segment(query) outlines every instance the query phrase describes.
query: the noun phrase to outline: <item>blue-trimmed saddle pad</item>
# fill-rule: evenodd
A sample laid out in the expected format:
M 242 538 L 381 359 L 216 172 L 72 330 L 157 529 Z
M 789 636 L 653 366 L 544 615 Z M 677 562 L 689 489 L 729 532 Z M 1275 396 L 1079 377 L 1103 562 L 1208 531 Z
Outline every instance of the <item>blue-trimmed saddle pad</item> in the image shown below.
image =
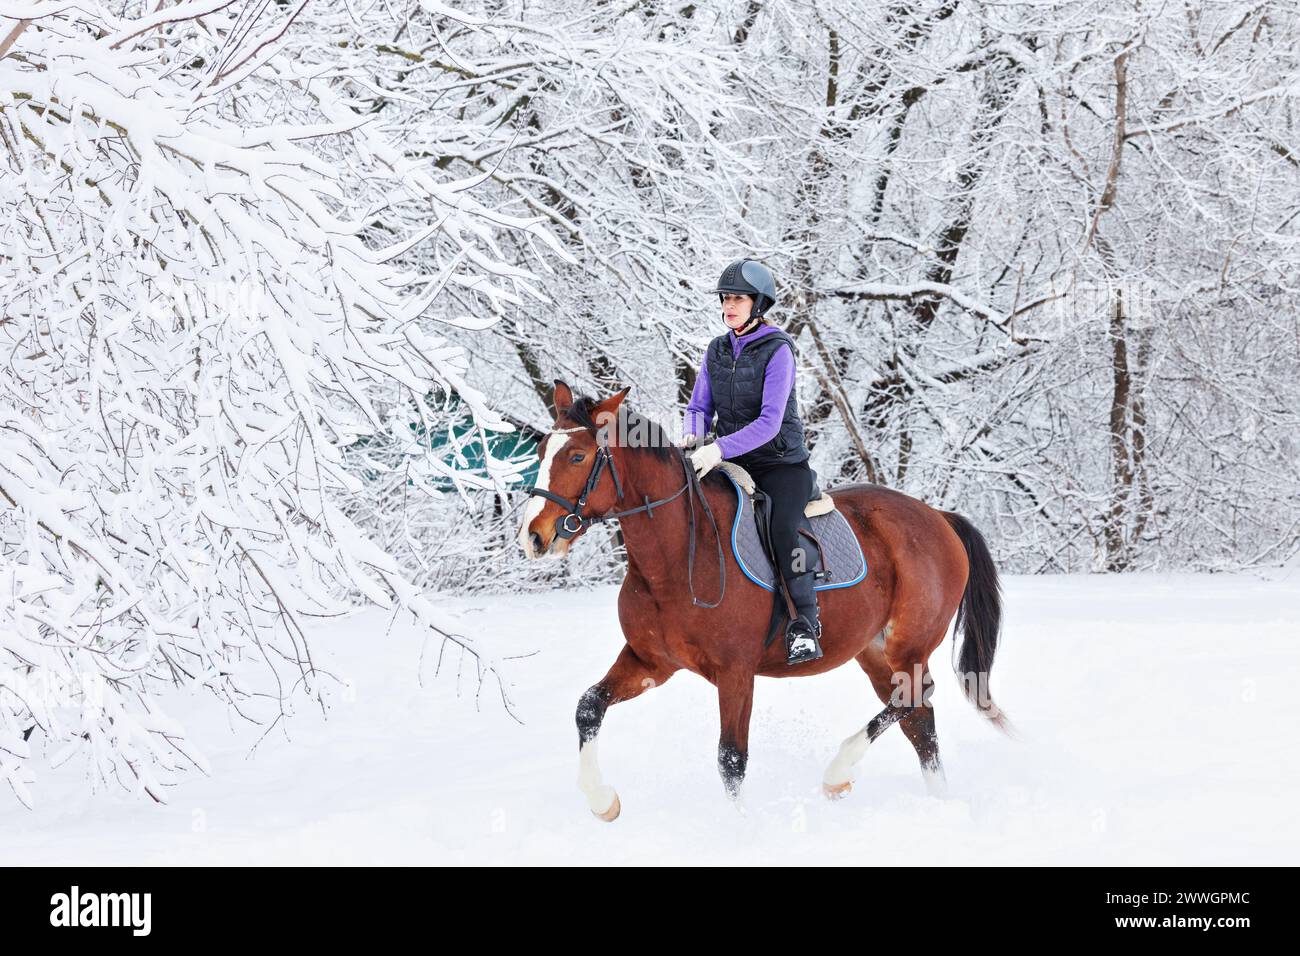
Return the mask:
M 867 564 L 858 540 L 843 514 L 837 509 L 814 517 L 801 516 L 800 527 L 809 531 L 821 543 L 821 550 L 803 534 L 799 536 L 800 543 L 805 546 L 810 559 L 809 570 L 828 571 L 828 575 L 816 579 L 814 587 L 816 591 L 849 587 L 862 581 L 867 575 Z M 751 498 L 729 473 L 723 470 L 738 496 L 738 506 L 730 537 L 733 553 L 744 574 L 753 582 L 769 591 L 774 591 L 776 572 L 760 540 Z M 827 568 L 823 568 L 822 559 L 824 550 Z

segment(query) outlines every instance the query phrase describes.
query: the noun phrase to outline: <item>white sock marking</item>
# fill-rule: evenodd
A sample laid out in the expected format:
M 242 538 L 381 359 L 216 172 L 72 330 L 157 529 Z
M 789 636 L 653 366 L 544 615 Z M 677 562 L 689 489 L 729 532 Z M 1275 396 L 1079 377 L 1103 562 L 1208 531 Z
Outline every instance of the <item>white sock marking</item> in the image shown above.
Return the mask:
M 853 768 L 863 757 L 870 744 L 866 729 L 863 729 L 845 740 L 824 774 L 824 783 L 829 786 L 837 786 L 850 782 Z
M 596 750 L 596 739 L 580 745 L 580 769 L 578 779 L 578 785 L 586 797 L 590 808 L 594 813 L 601 814 L 608 810 L 612 805 L 616 796 L 614 789 L 604 784 L 598 764 Z

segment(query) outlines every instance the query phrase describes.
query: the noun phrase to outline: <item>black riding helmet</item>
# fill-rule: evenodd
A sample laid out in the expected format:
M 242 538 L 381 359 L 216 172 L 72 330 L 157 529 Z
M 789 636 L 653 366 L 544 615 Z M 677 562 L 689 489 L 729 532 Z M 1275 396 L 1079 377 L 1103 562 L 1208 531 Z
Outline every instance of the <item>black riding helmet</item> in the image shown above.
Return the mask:
M 751 322 L 747 323 L 746 330 L 750 327 L 768 311 L 776 302 L 776 287 L 773 274 L 769 268 L 756 261 L 748 259 L 742 259 L 731 263 L 723 271 L 715 290 L 721 298 L 723 293 L 744 294 L 749 295 L 755 300 L 751 313 Z

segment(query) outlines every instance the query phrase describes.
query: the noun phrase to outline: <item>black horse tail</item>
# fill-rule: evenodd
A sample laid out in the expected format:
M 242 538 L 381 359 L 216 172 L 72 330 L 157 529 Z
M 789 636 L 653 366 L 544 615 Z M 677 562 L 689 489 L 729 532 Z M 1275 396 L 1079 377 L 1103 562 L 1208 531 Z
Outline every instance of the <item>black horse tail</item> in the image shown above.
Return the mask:
M 1009 735 L 1014 735 L 1014 729 L 1005 715 L 993 701 L 988 685 L 989 677 L 998 645 L 1002 613 L 1000 584 L 996 568 L 984 537 L 965 516 L 950 512 L 943 512 L 944 517 L 962 542 L 968 558 L 969 572 L 967 583 L 956 615 L 955 630 L 963 633 L 958 676 L 967 699 L 1000 730 Z

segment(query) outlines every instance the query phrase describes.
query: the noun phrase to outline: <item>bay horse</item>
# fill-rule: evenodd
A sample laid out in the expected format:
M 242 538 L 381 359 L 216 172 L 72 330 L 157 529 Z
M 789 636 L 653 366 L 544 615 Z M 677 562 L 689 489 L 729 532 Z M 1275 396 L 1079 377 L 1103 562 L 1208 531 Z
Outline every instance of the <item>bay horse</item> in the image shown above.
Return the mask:
M 782 639 L 764 646 L 774 596 L 765 589 L 747 585 L 730 547 L 722 545 L 737 510 L 736 492 L 728 479 L 715 470 L 700 481 L 684 451 L 671 442 L 658 425 L 622 405 L 630 386 L 603 400 L 574 396 L 565 382 L 555 380 L 553 429 L 539 443 L 539 469 L 517 537 L 527 557 L 562 556 L 592 524 L 617 519 L 626 548 L 627 569 L 617 603 L 625 643 L 607 674 L 580 697 L 576 714 L 579 743 L 579 785 L 596 817 L 611 822 L 622 812 L 619 797 L 602 779 L 596 756 L 597 739 L 607 708 L 660 685 L 684 668 L 716 685 L 721 719 L 718 766 L 727 796 L 737 799 L 747 766 L 748 734 L 756 677 L 799 677 L 823 673 L 853 660 L 862 667 L 884 708 L 843 743 L 823 775 L 823 793 L 837 799 L 851 791 L 852 769 L 872 742 L 896 722 L 916 750 L 928 792 L 938 796 L 947 791 L 936 736 L 928 658 L 944 639 L 955 614 L 962 634 L 959 677 L 966 697 L 994 726 L 1011 735 L 1010 723 L 988 695 L 987 680 L 999 639 L 1001 600 L 997 572 L 983 536 L 964 516 L 937 510 L 901 492 L 870 484 L 850 484 L 827 490 L 855 533 L 868 565 L 867 579 L 851 587 L 818 591 L 824 657 L 790 666 Z M 696 565 L 697 532 L 711 557 Z M 715 602 L 701 601 L 696 594 L 718 595 Z

